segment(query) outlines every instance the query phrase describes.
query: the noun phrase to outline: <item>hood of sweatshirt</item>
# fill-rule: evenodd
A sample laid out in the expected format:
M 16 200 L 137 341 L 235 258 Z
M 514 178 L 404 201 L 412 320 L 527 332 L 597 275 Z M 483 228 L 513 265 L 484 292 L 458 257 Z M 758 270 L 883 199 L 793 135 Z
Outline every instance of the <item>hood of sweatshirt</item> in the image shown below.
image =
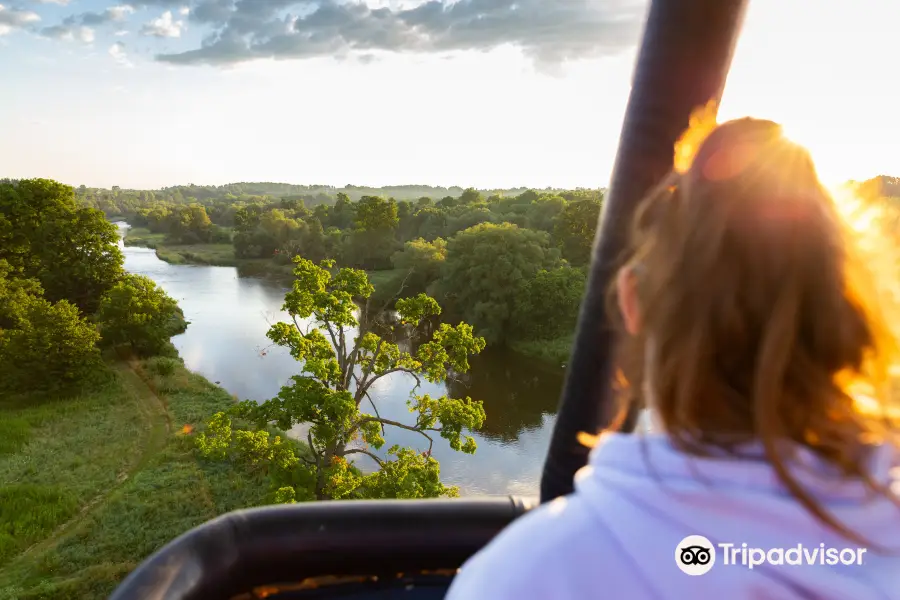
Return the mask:
M 627 563 L 647 570 L 641 575 L 661 598 L 709 597 L 711 590 L 722 589 L 723 597 L 849 599 L 900 598 L 900 507 L 886 495 L 871 492 L 862 481 L 842 479 L 834 468 L 805 448 L 792 448 L 787 464 L 793 477 L 821 508 L 864 541 L 852 541 L 822 523 L 788 491 L 765 456 L 761 444 L 741 447 L 739 458 L 724 455 L 707 458 L 687 455 L 676 449 L 664 433 L 606 434 L 592 452 L 589 464 L 577 474 L 575 496 L 617 542 L 617 555 Z M 898 454 L 896 447 L 886 445 L 867 448 L 866 463 L 870 476 L 878 484 L 897 492 Z M 731 595 L 737 589 L 756 590 L 746 595 Z

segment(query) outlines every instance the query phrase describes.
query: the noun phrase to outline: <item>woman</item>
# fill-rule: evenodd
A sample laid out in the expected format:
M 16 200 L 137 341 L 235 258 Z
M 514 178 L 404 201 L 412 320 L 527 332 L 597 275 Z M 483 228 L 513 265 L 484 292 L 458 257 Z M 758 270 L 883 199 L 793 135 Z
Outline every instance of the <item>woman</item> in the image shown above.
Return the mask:
M 589 465 L 577 474 L 575 493 L 543 506 L 513 524 L 462 568 L 448 595 L 449 600 L 570 599 L 806 598 L 852 600 L 900 598 L 900 513 L 892 469 L 898 462 L 891 425 L 881 412 L 864 411 L 850 393 L 851 387 L 886 406 L 889 399 L 888 372 L 896 349 L 849 235 L 807 152 L 784 137 L 777 123 L 743 118 L 720 125 L 708 134 L 684 174 L 675 173 L 642 203 L 635 220 L 629 251 L 610 296 L 622 327 L 621 363 L 624 400 L 646 406 L 652 431 L 626 434 L 609 431 L 596 438 Z

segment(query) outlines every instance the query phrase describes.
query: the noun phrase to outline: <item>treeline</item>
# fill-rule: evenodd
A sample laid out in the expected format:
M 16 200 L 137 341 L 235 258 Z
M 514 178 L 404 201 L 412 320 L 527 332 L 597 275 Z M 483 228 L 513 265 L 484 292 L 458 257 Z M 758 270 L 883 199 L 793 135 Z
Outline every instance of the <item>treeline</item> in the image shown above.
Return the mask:
M 864 199 L 869 200 L 890 199 L 898 202 L 900 198 L 900 177 L 896 177 L 884 175 L 881 175 L 862 182 L 852 182 L 858 195 Z
M 313 260 L 332 259 L 345 266 L 381 272 L 373 301 L 385 302 L 402 290 L 403 294 L 429 293 L 441 303 L 449 316 L 471 323 L 489 342 L 552 350 L 552 359 L 565 357 L 584 288 L 591 246 L 603 198 L 603 190 L 522 191 L 513 195 L 460 188 L 458 196 L 421 196 L 413 200 L 365 194 L 356 201 L 344 190 L 326 198 L 223 195 L 215 198 L 184 197 L 186 186 L 159 192 L 124 192 L 120 190 L 82 195 L 82 203 L 103 208 L 102 198 L 113 198 L 116 207 L 106 207 L 108 216 L 119 215 L 134 226 L 164 234 L 170 244 L 232 243 L 236 260 L 265 259 L 287 266 L 296 255 Z M 160 194 L 178 194 L 166 201 Z M 251 188 L 233 189 L 243 193 Z
M 141 207 L 156 203 L 177 205 L 199 203 L 209 208 L 216 205 L 226 206 L 235 203 L 251 203 L 264 199 L 283 199 L 303 202 L 309 209 L 319 204 L 334 204 L 340 192 L 354 202 L 365 196 L 376 196 L 389 197 L 398 200 L 414 200 L 424 197 L 440 199 L 458 197 L 465 191 L 459 187 L 448 188 L 422 185 L 409 185 L 374 187 L 347 185 L 342 188 L 324 185 L 301 185 L 266 182 L 245 183 L 235 183 L 218 186 L 198 186 L 193 184 L 163 188 L 159 190 L 140 190 L 124 189 L 114 185 L 112 189 L 90 188 L 83 185 L 76 190 L 79 200 L 87 205 L 102 211 L 111 219 L 128 217 Z M 515 195 L 525 192 L 527 188 L 483 190 L 486 195 Z M 547 187 L 546 192 L 555 191 Z
M 0 180 L 0 392 L 16 393 L 57 392 L 80 385 L 102 371 L 101 350 L 126 350 L 138 356 L 176 354 L 168 339 L 186 326 L 178 305 L 148 278 L 125 273 L 115 226 L 108 222 L 102 212 L 77 204 L 72 188 L 44 178 L 18 181 Z

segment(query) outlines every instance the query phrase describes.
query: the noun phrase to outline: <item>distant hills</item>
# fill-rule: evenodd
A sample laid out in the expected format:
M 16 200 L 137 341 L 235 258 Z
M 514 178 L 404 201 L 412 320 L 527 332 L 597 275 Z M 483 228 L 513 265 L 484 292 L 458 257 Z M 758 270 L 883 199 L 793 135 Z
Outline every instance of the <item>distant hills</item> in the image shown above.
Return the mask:
M 343 192 L 353 200 L 358 200 L 363 196 L 373 196 L 392 197 L 398 200 L 413 200 L 423 197 L 429 197 L 436 200 L 445 197 L 458 197 L 466 190 L 460 186 L 443 187 L 424 185 L 404 185 L 377 187 L 349 185 L 342 187 L 323 185 L 302 185 L 272 182 L 240 182 L 216 186 L 202 186 L 191 184 L 167 187 L 159 190 L 128 190 L 114 186 L 112 191 L 153 191 L 173 195 L 177 192 L 184 197 L 193 197 L 200 201 L 215 198 L 220 198 L 229 194 L 238 196 L 307 197 L 321 194 L 333 197 L 338 193 Z M 483 195 L 488 196 L 495 194 L 514 196 L 535 188 L 519 187 L 503 189 L 478 189 Z M 561 191 L 563 188 L 546 188 L 538 191 Z M 80 190 L 99 189 L 80 186 Z

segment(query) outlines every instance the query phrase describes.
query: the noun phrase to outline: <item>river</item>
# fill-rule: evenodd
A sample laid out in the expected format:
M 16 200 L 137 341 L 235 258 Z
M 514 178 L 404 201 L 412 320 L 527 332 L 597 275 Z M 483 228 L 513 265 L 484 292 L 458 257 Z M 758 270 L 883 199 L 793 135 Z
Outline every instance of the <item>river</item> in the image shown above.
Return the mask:
M 193 265 L 173 265 L 160 260 L 152 249 L 122 246 L 127 271 L 149 276 L 178 302 L 190 324 L 186 332 L 172 339 L 187 367 L 219 385 L 241 400 L 264 401 L 274 396 L 300 369 L 284 348 L 273 347 L 265 335 L 270 323 L 288 318 L 280 309 L 286 289 L 280 285 L 257 278 L 239 277 L 236 268 Z M 423 381 L 421 392 L 439 396 L 448 393 L 453 397 L 469 397 L 483 401 L 487 417 L 484 428 L 474 435 L 479 447 L 474 455 L 454 452 L 444 439 L 436 438 L 432 455 L 440 462 L 443 483 L 459 486 L 462 495 L 537 495 L 540 476 L 555 417 L 555 411 L 562 384 L 563 372 L 517 354 L 489 350 L 472 359 L 467 382 L 436 386 Z M 371 390 L 382 417 L 411 423 L 406 401 L 415 382 L 409 374 L 396 373 L 380 379 Z M 427 440 L 415 433 L 388 427 L 385 449 L 394 443 L 427 449 Z

